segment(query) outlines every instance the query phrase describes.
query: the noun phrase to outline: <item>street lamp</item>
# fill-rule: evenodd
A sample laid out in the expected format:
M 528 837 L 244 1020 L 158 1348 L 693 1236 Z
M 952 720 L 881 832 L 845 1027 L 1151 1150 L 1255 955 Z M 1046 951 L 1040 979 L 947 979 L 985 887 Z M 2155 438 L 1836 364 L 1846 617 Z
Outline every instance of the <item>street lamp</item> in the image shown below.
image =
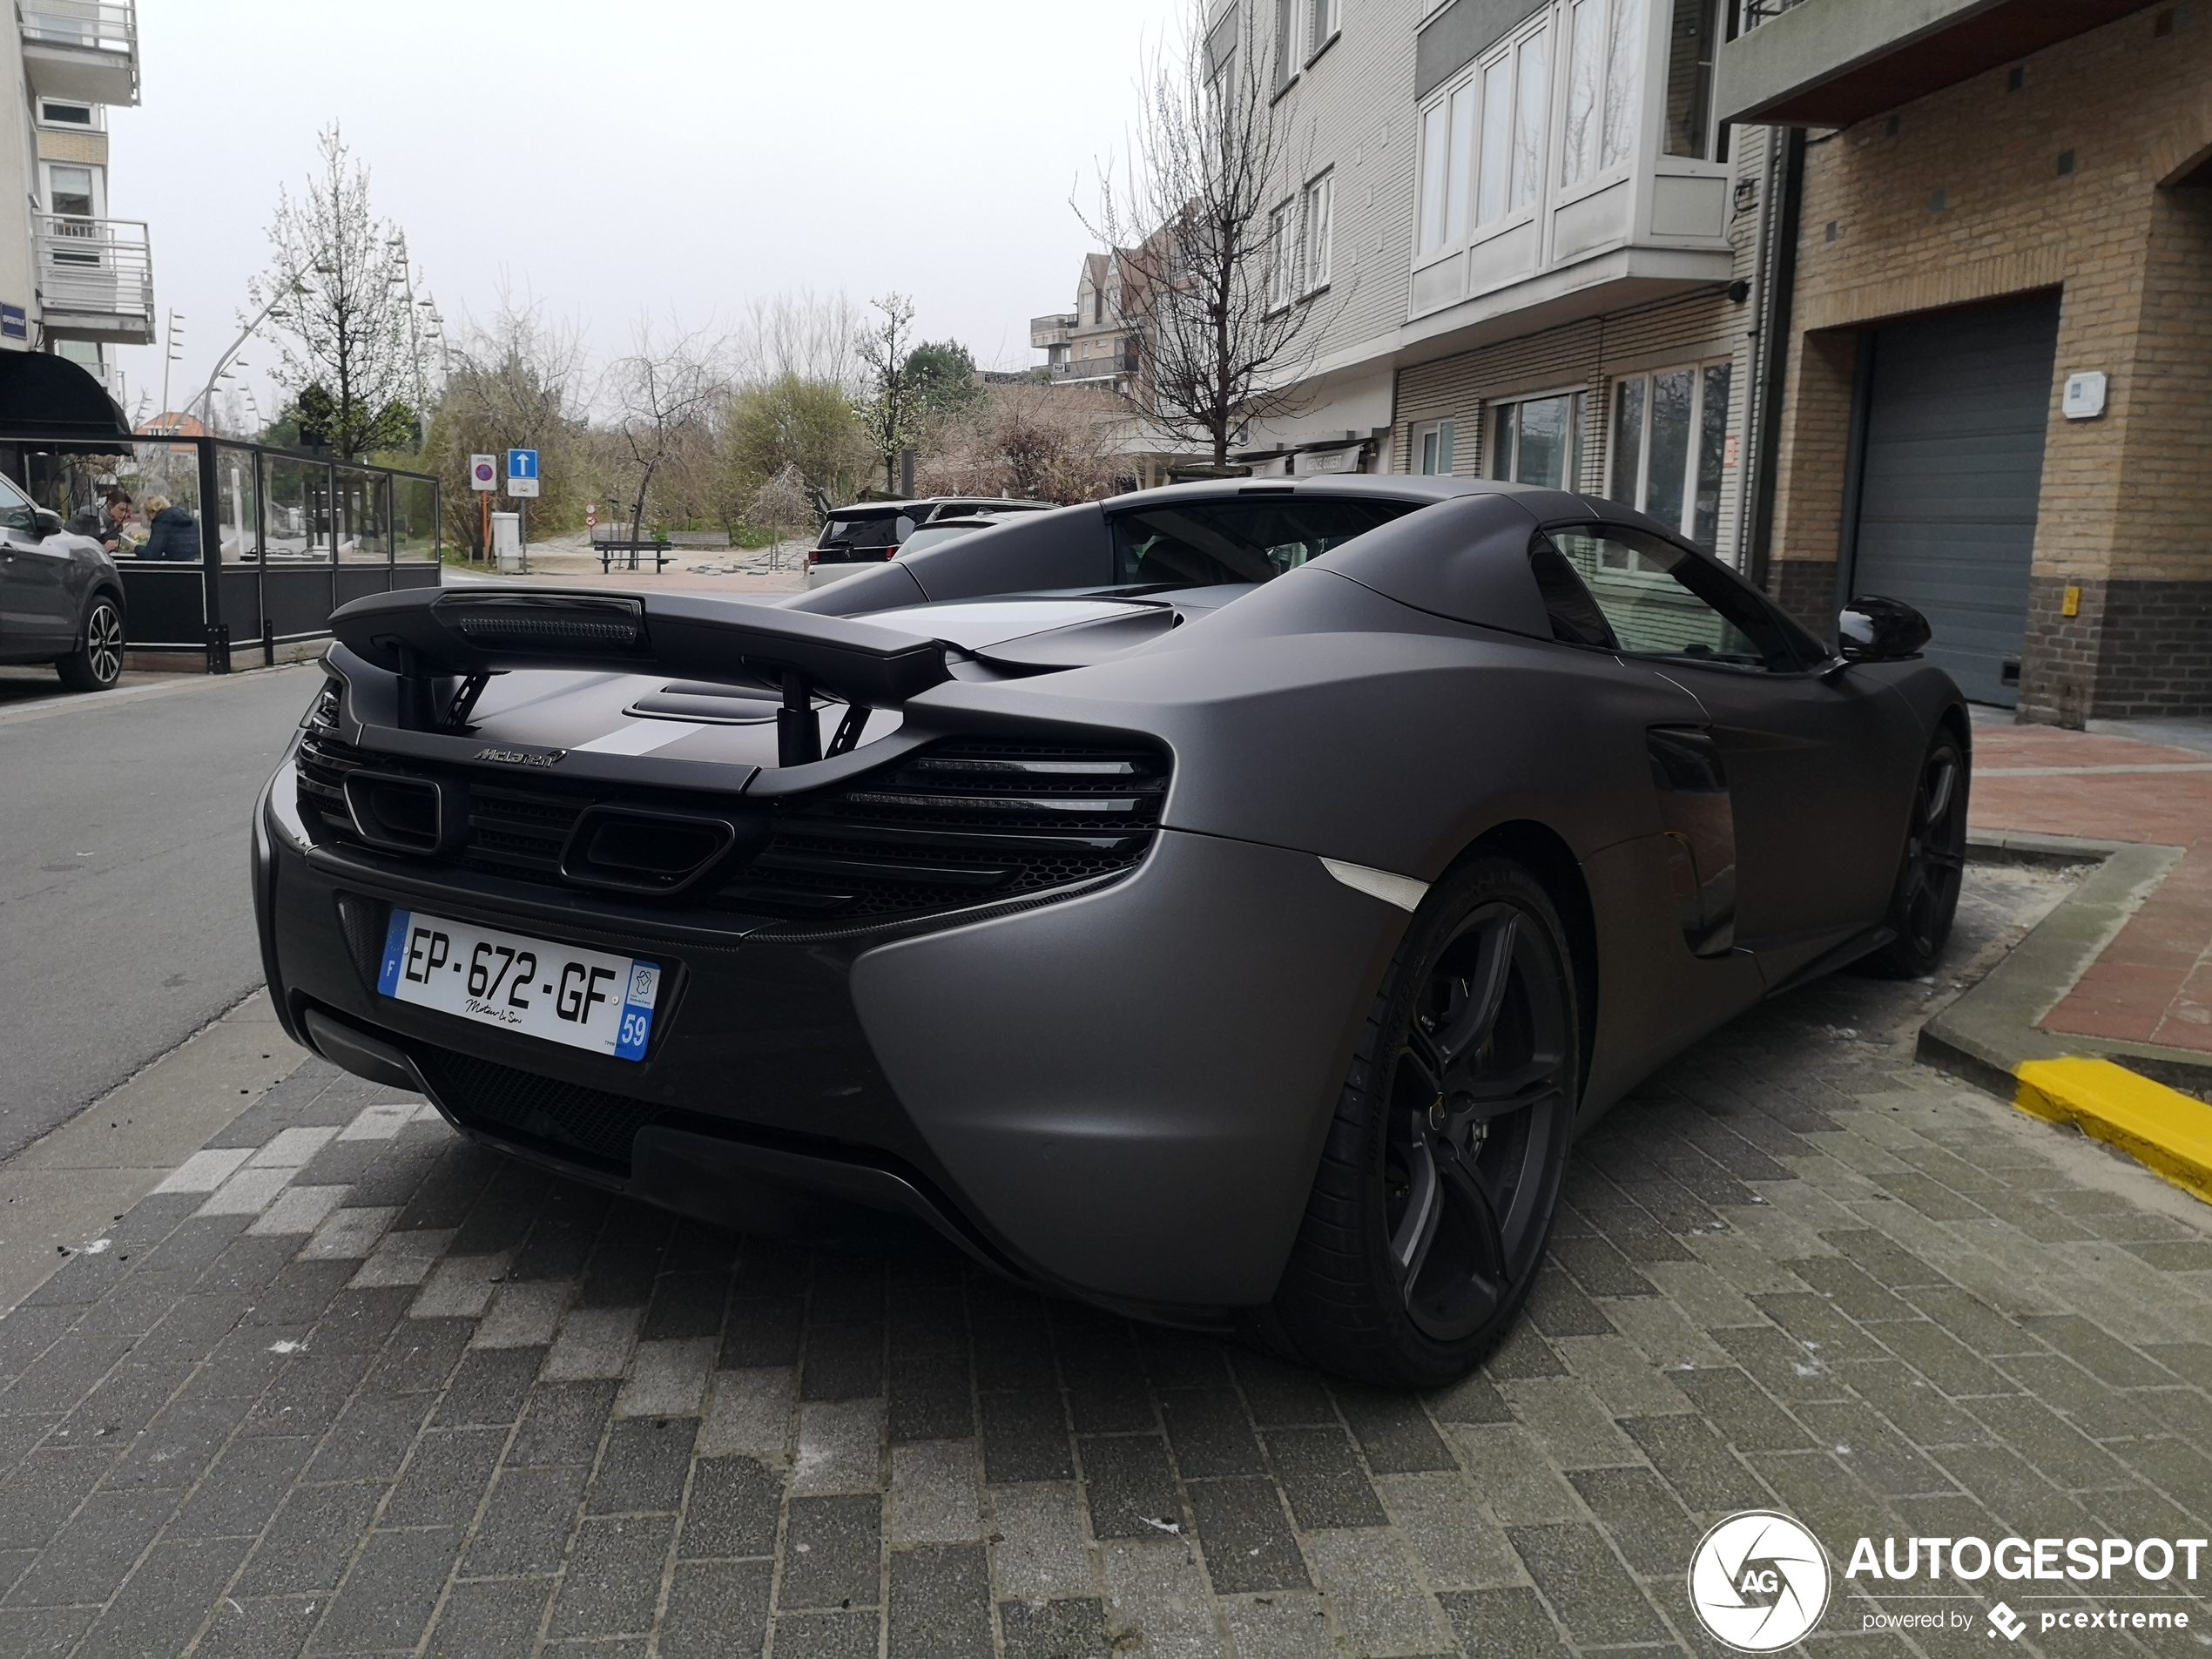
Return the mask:
M 201 393 L 185 410 L 188 415 L 194 406 L 199 407 L 203 421 L 206 415 L 206 406 L 216 383 L 236 354 L 263 321 L 272 315 L 284 300 L 304 293 L 304 285 L 296 280 L 280 290 L 252 320 L 219 359 L 208 382 Z

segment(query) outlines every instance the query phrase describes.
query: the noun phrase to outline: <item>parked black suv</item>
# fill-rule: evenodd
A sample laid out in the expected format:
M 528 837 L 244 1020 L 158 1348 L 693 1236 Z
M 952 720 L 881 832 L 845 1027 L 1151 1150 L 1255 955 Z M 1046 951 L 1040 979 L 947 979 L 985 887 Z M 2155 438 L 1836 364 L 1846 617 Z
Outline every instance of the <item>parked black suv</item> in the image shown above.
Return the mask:
M 981 513 L 999 514 L 1049 509 L 1053 503 L 1008 498 L 952 496 L 862 502 L 833 510 L 825 522 L 817 544 L 806 556 L 806 584 L 810 589 L 853 573 L 848 567 L 888 561 L 917 528 L 947 519 Z

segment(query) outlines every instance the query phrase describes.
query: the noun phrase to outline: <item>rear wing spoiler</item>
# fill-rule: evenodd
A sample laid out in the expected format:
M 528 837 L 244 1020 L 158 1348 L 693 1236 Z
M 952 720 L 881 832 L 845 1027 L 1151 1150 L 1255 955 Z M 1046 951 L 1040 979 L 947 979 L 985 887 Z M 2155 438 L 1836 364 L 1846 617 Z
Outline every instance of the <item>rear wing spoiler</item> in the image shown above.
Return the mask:
M 791 766 L 822 758 L 811 698 L 818 691 L 846 702 L 853 711 L 845 723 L 856 741 L 865 710 L 895 707 L 950 677 L 941 642 L 866 623 L 703 595 L 636 596 L 573 591 L 419 590 L 371 596 L 344 605 L 332 616 L 333 634 L 354 654 L 400 678 L 400 725 L 418 731 L 463 725 L 482 685 L 496 671 L 534 669 L 651 673 L 724 684 L 762 683 L 780 688 L 779 764 Z M 451 678 L 463 682 L 441 711 L 433 683 Z

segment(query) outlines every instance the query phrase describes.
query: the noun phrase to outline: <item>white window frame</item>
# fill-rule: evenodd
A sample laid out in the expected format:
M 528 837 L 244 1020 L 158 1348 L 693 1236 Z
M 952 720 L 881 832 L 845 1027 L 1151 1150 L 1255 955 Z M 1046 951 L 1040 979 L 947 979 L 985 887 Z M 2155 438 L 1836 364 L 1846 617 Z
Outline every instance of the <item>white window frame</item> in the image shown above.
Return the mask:
M 1300 206 L 1302 265 L 1299 285 L 1302 294 L 1312 295 L 1327 287 L 1332 279 L 1333 223 L 1333 171 L 1332 167 L 1308 183 L 1302 192 Z
M 1630 171 L 1637 156 L 1648 91 L 1648 45 L 1643 34 L 1663 10 L 1670 19 L 1672 8 L 1653 7 L 1648 0 L 1568 0 L 1560 11 L 1564 53 L 1557 63 L 1558 85 L 1554 117 L 1556 186 L 1562 204 L 1611 185 Z M 1569 179 L 1567 172 L 1578 159 L 1567 134 L 1575 93 L 1576 58 L 1585 21 L 1597 29 L 1598 48 L 1589 119 L 1593 122 L 1588 169 Z M 1633 98 L 1624 115 L 1623 149 L 1616 157 L 1607 158 L 1606 90 L 1620 74 L 1626 77 Z M 1622 15 L 1634 19 L 1635 35 L 1624 40 L 1615 24 Z
M 105 218 L 105 168 L 95 163 L 42 159 L 39 165 L 39 175 L 42 190 L 42 211 L 58 213 L 59 209 L 55 206 L 54 170 L 63 168 L 82 171 L 90 176 L 91 210 L 87 217 L 96 219 Z
M 1277 58 L 1275 89 L 1278 96 L 1298 78 L 1306 61 L 1305 37 L 1312 0 L 1273 0 L 1276 8 L 1275 45 Z
M 1297 293 L 1296 262 L 1299 240 L 1297 219 L 1298 201 L 1294 199 L 1284 202 L 1270 212 L 1266 248 L 1267 267 L 1266 311 L 1271 314 L 1290 306 Z
M 1306 14 L 1305 23 L 1308 37 L 1305 42 L 1304 64 L 1310 64 L 1342 31 L 1342 16 L 1343 0 L 1297 0 Z
M 1456 460 L 1455 419 L 1449 417 L 1416 423 L 1410 435 L 1409 465 L 1411 472 L 1418 475 L 1452 475 Z M 1434 445 L 1433 458 L 1440 464 L 1431 465 L 1430 446 Z
M 1732 414 L 1738 390 L 1732 356 L 1720 355 L 1668 363 L 1609 379 L 1605 423 L 1606 459 L 1601 493 L 1613 500 L 1621 461 L 1619 421 L 1623 386 L 1640 382 L 1644 388 L 1631 496 L 1620 504 L 1649 514 L 1650 455 L 1655 405 L 1650 384 L 1661 376 L 1686 371 L 1691 375 L 1692 395 L 1679 516 L 1669 528 L 1687 539 L 1696 541 L 1696 493 L 1710 369 L 1729 368 L 1728 398 Z M 1727 488 L 1727 434 L 1724 422 L 1721 435 L 1720 491 L 1724 495 Z M 1715 541 L 1718 542 L 1719 504 L 1715 502 Z
M 67 98 L 38 97 L 36 100 L 36 125 L 58 132 L 105 132 L 104 111 L 102 105 Z M 82 122 L 58 120 L 49 118 L 46 111 L 49 105 L 85 109 L 89 118 Z
M 1483 475 L 1495 480 L 1512 481 L 1511 467 L 1501 470 L 1495 437 L 1500 415 L 1527 404 L 1569 399 L 1569 449 L 1565 490 L 1578 491 L 1588 459 L 1588 417 L 1589 385 L 1575 383 L 1486 401 L 1481 425 Z M 1519 435 L 1516 422 L 1514 461 L 1518 461 Z
M 1416 168 L 1413 223 L 1413 266 L 1420 269 L 1532 220 L 1547 205 L 1561 113 L 1554 84 L 1558 78 L 1552 7 L 1546 7 L 1433 93 L 1417 110 L 1414 124 Z M 1511 166 L 1513 134 L 1519 119 L 1524 79 L 1521 55 L 1541 41 L 1547 54 L 1541 70 L 1545 112 L 1535 163 L 1534 186 L 1527 200 L 1515 205 Z M 1481 217 L 1480 186 L 1491 119 L 1484 100 L 1502 89 L 1507 101 L 1502 118 L 1507 168 L 1502 207 L 1487 219 Z M 1424 240 L 1430 228 L 1432 187 L 1441 218 L 1441 232 L 1433 244 Z M 1433 131 L 1443 134 L 1440 157 L 1426 140 Z M 1494 86 L 1490 72 L 1503 67 L 1502 78 Z M 1453 105 L 1459 98 L 1465 98 L 1464 118 Z M 1445 170 L 1440 184 L 1433 175 L 1440 162 Z

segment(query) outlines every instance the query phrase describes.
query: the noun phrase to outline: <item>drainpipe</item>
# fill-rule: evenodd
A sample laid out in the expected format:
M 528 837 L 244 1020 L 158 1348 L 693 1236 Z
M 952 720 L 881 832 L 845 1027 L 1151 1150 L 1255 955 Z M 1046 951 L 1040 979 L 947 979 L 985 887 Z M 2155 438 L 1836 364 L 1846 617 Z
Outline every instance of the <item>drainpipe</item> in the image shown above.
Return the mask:
M 1752 434 L 1750 536 L 1744 574 L 1763 590 L 1767 590 L 1773 538 L 1784 388 L 1785 385 L 1801 215 L 1806 136 L 1804 128 L 1791 127 L 1779 146 L 1770 145 L 1767 184 L 1769 209 L 1763 232 L 1757 361 L 1757 426 Z

